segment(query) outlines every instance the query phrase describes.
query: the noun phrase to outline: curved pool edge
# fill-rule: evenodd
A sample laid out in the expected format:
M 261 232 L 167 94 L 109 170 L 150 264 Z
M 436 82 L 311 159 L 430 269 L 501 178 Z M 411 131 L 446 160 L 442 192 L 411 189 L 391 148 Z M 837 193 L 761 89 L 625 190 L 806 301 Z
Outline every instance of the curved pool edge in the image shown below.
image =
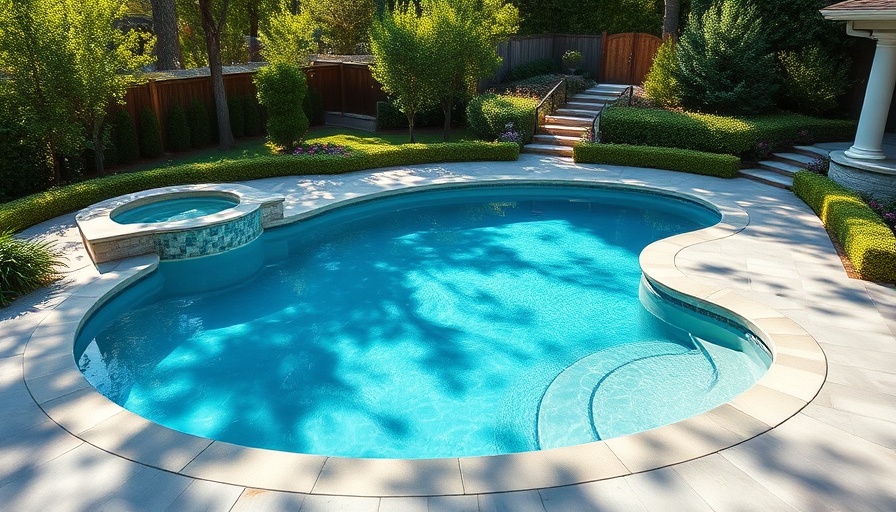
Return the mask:
M 106 451 L 149 466 L 196 478 L 263 489 L 316 494 L 356 496 L 425 496 L 475 494 L 555 487 L 606 479 L 664 467 L 718 452 L 768 431 L 799 412 L 816 395 L 824 381 L 827 365 L 819 345 L 804 329 L 778 311 L 745 298 L 729 288 L 712 286 L 689 278 L 675 266 L 675 257 L 683 248 L 738 234 L 750 222 L 747 213 L 731 202 L 705 200 L 695 196 L 655 188 L 598 181 L 532 180 L 504 180 L 500 181 L 609 186 L 649 190 L 713 206 L 723 214 L 721 222 L 709 228 L 668 238 L 651 244 L 640 254 L 644 278 L 687 300 L 720 308 L 746 325 L 764 341 L 773 354 L 772 366 L 759 382 L 733 400 L 707 412 L 676 423 L 632 435 L 572 447 L 494 456 L 424 460 L 414 459 L 356 459 L 298 454 L 239 446 L 188 435 L 159 426 L 116 405 L 94 389 L 78 370 L 71 350 L 80 324 L 102 303 L 124 287 L 152 272 L 159 260 L 155 255 L 127 259 L 70 295 L 36 328 L 24 350 L 25 382 L 35 401 L 49 417 L 75 436 Z M 330 209 L 373 197 L 369 195 L 331 204 Z M 296 222 L 322 209 L 288 218 Z M 421 187 L 404 187 L 398 191 L 417 190 Z

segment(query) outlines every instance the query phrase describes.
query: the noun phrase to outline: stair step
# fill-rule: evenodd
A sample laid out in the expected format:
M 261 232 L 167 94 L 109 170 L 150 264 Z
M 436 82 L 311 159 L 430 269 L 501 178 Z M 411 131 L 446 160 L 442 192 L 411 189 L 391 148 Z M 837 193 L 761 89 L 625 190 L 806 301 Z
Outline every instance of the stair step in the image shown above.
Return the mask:
M 758 167 L 774 172 L 776 172 L 787 176 L 791 176 L 795 173 L 803 169 L 803 167 L 801 167 L 778 161 L 770 160 L 764 160 L 757 163 Z
M 813 146 L 794 146 L 793 151 L 807 156 L 814 157 L 818 156 L 825 157 L 829 155 L 830 151 L 825 149 Z
M 592 126 L 593 116 L 587 118 L 578 116 L 553 115 L 549 115 L 544 118 L 548 124 L 589 128 Z
M 576 117 L 583 118 L 592 119 L 596 116 L 597 112 L 592 110 L 575 109 L 567 108 L 561 108 L 556 111 L 556 114 L 563 116 L 572 117 Z
M 573 148 L 568 146 L 560 146 L 544 144 L 527 144 L 522 148 L 522 152 L 527 153 L 534 153 L 567 157 L 572 157 L 573 153 Z
M 603 108 L 603 104 L 592 103 L 572 101 L 568 101 L 562 108 L 569 109 L 573 109 L 587 111 L 591 111 L 595 113 L 599 111 Z
M 750 168 L 752 169 L 744 169 L 740 170 L 740 174 L 745 178 L 760 182 L 780 188 L 791 189 L 793 185 L 793 178 L 781 174 L 777 172 L 763 169 Z
M 591 126 L 574 126 L 555 124 L 545 124 L 540 127 L 541 133 L 553 135 L 563 135 L 576 137 L 580 137 Z
M 804 168 L 816 159 L 816 157 L 804 155 L 804 154 L 789 152 L 781 152 L 779 153 L 775 153 L 771 156 L 776 160 L 802 168 Z
M 533 143 L 538 144 L 573 147 L 577 143 L 581 141 L 581 137 L 560 135 L 541 134 L 533 136 Z
M 619 96 L 615 94 L 589 94 L 581 93 L 575 95 L 570 98 L 571 101 L 579 102 L 592 103 L 598 103 L 603 104 L 615 101 Z

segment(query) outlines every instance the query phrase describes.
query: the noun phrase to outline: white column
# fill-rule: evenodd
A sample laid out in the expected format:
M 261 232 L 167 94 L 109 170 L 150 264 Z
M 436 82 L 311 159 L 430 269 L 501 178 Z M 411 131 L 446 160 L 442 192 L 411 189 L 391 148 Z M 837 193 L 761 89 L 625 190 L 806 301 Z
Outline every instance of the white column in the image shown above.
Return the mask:
M 854 145 L 845 152 L 846 156 L 854 159 L 867 160 L 881 160 L 887 158 L 881 149 L 881 145 L 896 81 L 896 34 L 890 33 L 879 34 L 875 33 L 873 37 L 878 40 L 858 126 Z

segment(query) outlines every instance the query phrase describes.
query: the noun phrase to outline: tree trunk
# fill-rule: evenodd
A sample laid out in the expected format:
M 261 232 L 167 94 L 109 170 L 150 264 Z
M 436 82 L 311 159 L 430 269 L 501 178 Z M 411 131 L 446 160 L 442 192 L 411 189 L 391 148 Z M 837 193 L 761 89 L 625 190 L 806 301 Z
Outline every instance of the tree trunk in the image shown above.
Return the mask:
M 259 18 L 259 0 L 248 0 L 247 7 L 249 22 L 249 39 L 248 43 L 249 49 L 249 60 L 252 62 L 258 62 L 263 60 L 260 53 L 260 46 L 258 40 Z
M 451 130 L 451 116 L 453 108 L 453 101 L 450 99 L 448 99 L 443 101 L 442 107 L 444 118 L 443 139 L 447 141 L 449 138 Z
M 677 39 L 678 26 L 679 22 L 680 0 L 665 0 L 665 6 L 663 24 L 663 39 L 670 37 Z
M 92 136 L 93 140 L 94 148 L 95 164 L 97 175 L 101 177 L 105 176 L 104 161 L 104 156 L 103 139 L 102 135 L 103 131 L 100 125 L 96 127 L 94 127 Z
M 216 116 L 218 121 L 219 143 L 221 150 L 231 150 L 235 145 L 230 123 L 226 94 L 223 77 L 223 68 L 220 55 L 220 29 L 224 23 L 229 2 L 225 0 L 217 24 L 214 19 L 211 10 L 211 0 L 199 0 L 201 18 L 204 31 L 215 102 Z
M 177 16 L 175 0 L 151 0 L 153 23 L 153 30 L 156 36 L 156 44 L 157 70 L 163 70 L 180 69 L 181 52 L 178 34 Z
M 406 115 L 408 120 L 409 126 L 409 130 L 410 144 L 415 142 L 414 132 L 415 116 L 412 112 Z

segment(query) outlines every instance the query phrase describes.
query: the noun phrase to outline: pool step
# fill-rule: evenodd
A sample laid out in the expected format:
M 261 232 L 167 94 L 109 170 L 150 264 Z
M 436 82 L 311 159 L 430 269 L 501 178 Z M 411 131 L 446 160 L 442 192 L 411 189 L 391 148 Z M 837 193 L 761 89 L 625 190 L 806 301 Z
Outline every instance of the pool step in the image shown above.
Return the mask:
M 599 440 L 599 435 L 592 420 L 592 397 L 602 381 L 609 375 L 632 362 L 640 359 L 662 355 L 676 355 L 689 353 L 687 348 L 667 343 L 648 341 L 607 348 L 580 359 L 564 370 L 554 379 L 545 392 L 539 406 L 537 422 L 537 439 L 540 449 L 575 445 Z

